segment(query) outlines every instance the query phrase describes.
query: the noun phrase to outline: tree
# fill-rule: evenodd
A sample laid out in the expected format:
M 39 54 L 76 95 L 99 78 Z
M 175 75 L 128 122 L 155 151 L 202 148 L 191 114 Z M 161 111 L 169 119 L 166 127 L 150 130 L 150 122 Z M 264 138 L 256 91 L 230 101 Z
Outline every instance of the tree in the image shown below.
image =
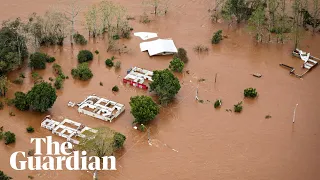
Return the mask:
M 28 102 L 27 99 L 27 95 L 25 93 L 21 92 L 16 92 L 15 94 L 14 103 L 15 107 L 20 110 L 23 111 L 29 110 L 29 106 L 30 107 Z
M 114 135 L 114 142 L 113 147 L 115 150 L 120 149 L 122 148 L 124 143 L 126 139 L 126 138 L 127 137 L 122 134 L 118 132 L 117 131 Z
M 73 36 L 74 42 L 77 44 L 83 45 L 87 44 L 87 41 L 84 37 L 84 36 L 78 33 L 75 33 Z
M 44 112 L 46 111 L 53 106 L 54 103 L 57 98 L 56 91 L 49 83 L 45 82 L 42 82 L 38 84 L 35 84 L 33 88 L 27 93 L 27 100 L 31 108 L 32 109 L 40 112 Z
M 226 0 L 222 9 L 222 14 L 224 18 L 225 19 L 229 20 L 232 19 L 232 16 L 235 16 L 238 24 L 243 20 L 244 20 L 247 18 L 246 15 L 246 7 L 245 0 Z
M 2 24 L 2 28 L 0 30 L 0 76 L 8 72 L 16 69 L 21 66 L 24 59 L 28 56 L 28 52 L 26 44 L 26 39 L 22 31 L 23 27 L 24 29 L 24 24 L 19 20 L 21 19 L 17 19 L 13 21 L 6 21 Z
M 99 24 L 98 19 L 98 10 L 96 6 L 97 5 L 91 5 L 93 6 L 89 7 L 88 11 L 85 15 L 86 23 L 87 28 L 89 32 L 89 36 L 92 35 L 94 37 L 99 34 L 98 28 Z
M 82 63 L 80 64 L 79 64 L 77 68 L 71 70 L 71 75 L 72 73 L 73 78 L 83 80 L 83 81 L 91 79 L 93 76 L 93 75 L 89 67 L 88 68 L 88 63 Z
M 290 32 L 289 23 L 288 25 L 289 19 L 289 18 L 286 13 L 286 0 L 280 0 L 280 6 L 279 4 L 280 12 L 278 18 L 278 22 L 275 31 L 277 35 L 277 42 L 285 43 L 284 42 L 284 41 L 286 38 L 286 37 L 285 33 Z
M 146 124 L 148 123 L 155 118 L 158 113 L 159 115 L 159 106 L 153 101 L 151 97 L 147 96 L 135 96 L 130 98 L 131 113 L 134 117 L 135 118 L 134 123 L 141 124 Z
M 8 90 L 9 85 L 9 81 L 6 76 L 0 76 L 0 96 L 1 96 L 5 97 Z
M 78 57 L 78 62 L 80 63 L 87 62 L 93 60 L 93 55 L 90 51 L 86 50 L 81 50 L 78 54 L 77 59 Z
M 217 0 L 215 1 L 214 2 L 214 6 L 213 8 L 209 10 L 211 14 L 211 21 L 215 23 L 218 21 L 221 9 L 222 6 L 225 1 L 226 0 Z
M 184 62 L 182 62 L 179 58 L 175 57 L 174 57 L 172 61 L 170 62 L 169 69 L 176 72 L 182 72 L 184 67 Z
M 72 1 L 69 5 L 67 9 L 65 11 L 64 15 L 65 19 L 71 23 L 71 32 L 70 37 L 71 41 L 71 45 L 73 45 L 73 43 L 75 32 L 74 28 L 76 20 L 76 18 L 80 11 L 80 6 L 79 8 L 78 0 L 72 0 Z
M 176 53 L 175 52 L 174 57 L 180 58 L 179 59 L 185 63 L 187 63 L 189 60 L 187 55 L 187 51 L 183 48 L 178 48 L 178 53 Z
M 301 28 L 303 20 L 302 11 L 302 4 L 301 0 L 294 0 L 292 7 L 293 13 L 293 40 L 295 48 L 297 48 L 300 42 L 300 41 L 302 34 L 302 30 Z
M 166 105 L 173 99 L 180 89 L 181 87 L 179 81 L 172 73 L 172 72 L 167 69 L 163 70 L 154 71 L 152 79 L 154 80 L 150 83 L 150 91 L 154 91 L 158 96 L 159 98 L 160 104 L 165 105 Z
M 319 21 L 320 15 L 320 9 L 319 0 L 313 0 L 313 5 L 312 14 L 313 20 L 312 18 L 313 23 L 312 21 L 313 34 L 315 34 L 316 29 L 320 24 L 320 19 Z
M 85 135 L 85 138 L 81 138 L 81 139 L 78 146 L 77 145 L 77 149 L 86 151 L 88 154 L 92 155 L 97 156 L 101 158 L 105 156 L 111 156 L 114 152 L 115 151 L 114 144 L 114 136 L 115 132 L 108 127 L 101 127 L 93 129 L 97 131 L 98 132 L 94 133 L 88 130 L 82 133 Z
M 44 53 L 38 52 L 36 52 L 30 55 L 30 60 L 29 65 L 31 68 L 38 69 L 45 69 L 46 67 L 47 55 Z
M 0 171 L 0 180 L 8 180 L 12 179 L 12 178 L 6 175 L 6 173 L 5 175 L 3 171 Z
M 217 30 L 219 31 L 215 32 L 211 40 L 211 43 L 214 44 L 218 44 L 222 39 L 222 30 Z
M 61 89 L 63 86 L 63 81 L 64 81 L 61 76 L 58 76 L 55 81 L 54 83 L 54 87 L 57 89 Z
M 166 14 L 168 11 L 168 1 L 166 0 L 145 0 L 144 2 L 143 0 L 143 5 L 147 7 L 151 7 L 153 10 L 153 14 L 154 12 L 155 16 L 162 14 Z
M 16 140 L 15 134 L 9 131 L 8 131 L 4 133 L 5 144 L 7 145 L 15 142 Z
M 249 19 L 249 27 L 255 34 L 255 35 L 257 42 L 262 42 L 263 34 L 264 34 L 263 32 L 265 28 L 265 10 L 263 6 L 261 5 L 255 10 Z

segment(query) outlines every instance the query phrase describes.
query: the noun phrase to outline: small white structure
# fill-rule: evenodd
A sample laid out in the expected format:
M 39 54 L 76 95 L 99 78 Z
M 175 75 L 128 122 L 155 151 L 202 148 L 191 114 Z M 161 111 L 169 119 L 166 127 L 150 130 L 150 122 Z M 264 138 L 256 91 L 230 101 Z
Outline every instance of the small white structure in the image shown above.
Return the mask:
M 292 54 L 297 57 L 298 57 L 302 60 L 304 61 L 303 68 L 310 70 L 311 69 L 315 66 L 318 65 L 318 62 L 316 62 L 320 60 L 320 59 L 312 56 L 311 57 L 310 53 L 305 52 L 299 49 L 295 49 Z
M 143 40 L 146 40 L 158 37 L 157 34 L 158 33 L 144 32 L 137 32 L 133 34 L 135 35 L 133 36 L 138 36 L 139 37 Z
M 86 136 L 83 134 L 81 134 L 85 131 L 91 131 L 92 133 L 96 133 L 97 131 L 82 124 L 68 119 L 65 119 L 61 122 L 59 122 L 52 120 L 50 115 L 49 115 L 45 117 L 41 123 L 41 127 L 45 128 L 51 131 L 52 131 L 52 133 L 64 138 L 68 140 L 67 141 L 75 144 L 79 144 L 79 139 L 76 138 L 83 138 Z
M 117 117 L 125 110 L 125 106 L 116 102 L 106 99 L 93 95 L 92 96 L 88 96 L 84 101 L 76 105 L 78 105 L 79 106 L 78 111 L 80 113 L 86 114 L 86 115 L 100 119 L 106 121 L 110 121 L 111 123 L 113 119 Z
M 123 83 L 129 83 L 130 85 L 144 89 L 148 89 L 148 86 L 144 84 L 145 80 L 150 81 L 154 81 L 152 80 L 153 72 L 154 71 L 151 71 L 137 67 L 133 67 L 127 71 L 127 75 L 123 78 Z
M 157 39 L 157 40 L 145 42 L 140 43 L 140 48 L 142 52 L 147 51 L 148 51 L 149 56 L 160 55 L 167 55 L 171 54 L 176 53 L 178 52 L 176 47 L 172 39 Z

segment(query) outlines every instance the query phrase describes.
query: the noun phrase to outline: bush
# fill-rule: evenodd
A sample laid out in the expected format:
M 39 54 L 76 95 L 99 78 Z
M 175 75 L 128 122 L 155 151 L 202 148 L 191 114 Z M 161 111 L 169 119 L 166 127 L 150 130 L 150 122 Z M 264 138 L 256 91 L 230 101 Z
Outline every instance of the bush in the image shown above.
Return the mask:
M 88 63 L 82 63 L 80 64 L 79 64 L 77 68 L 71 70 L 71 73 L 74 79 L 77 79 L 85 81 L 91 79 L 93 76 L 92 72 L 88 66 Z
M 12 82 L 15 84 L 19 84 L 19 85 L 23 84 L 24 78 L 19 77 L 17 78 Z
M 14 104 L 16 108 L 22 111 L 30 110 L 29 109 L 29 104 L 27 100 L 27 95 L 25 93 L 21 92 L 16 92 L 15 95 Z
M 112 89 L 113 92 L 118 92 L 119 90 L 118 86 L 114 86 Z
M 31 108 L 36 111 L 43 112 L 47 111 L 47 109 L 51 108 L 56 100 L 57 98 L 56 91 L 50 84 L 46 82 L 41 82 L 43 83 L 36 84 L 27 94 L 27 101 Z
M 87 43 L 87 41 L 84 37 L 84 36 L 78 33 L 77 33 L 73 35 L 74 42 L 77 44 L 84 45 L 88 44 Z
M 36 52 L 30 55 L 30 60 L 29 65 L 31 68 L 38 69 L 45 69 L 46 67 L 47 55 L 44 53 L 38 52 Z
M 63 86 L 63 80 L 61 76 L 58 76 L 55 81 L 54 86 L 56 89 L 61 89 Z
M 46 61 L 47 63 L 51 63 L 55 61 L 56 60 L 55 57 L 47 57 Z
M 193 48 L 195 52 L 196 51 L 197 53 L 208 52 L 209 51 L 208 47 L 205 46 L 200 44 L 201 45 L 197 45 Z
M 34 82 L 34 83 L 38 83 L 42 81 L 42 77 L 36 72 L 32 72 L 31 75 Z
M 182 62 L 179 58 L 175 57 L 174 58 L 170 63 L 169 68 L 169 69 L 176 72 L 182 72 L 184 67 L 184 62 Z
M 244 90 L 244 95 L 245 97 L 254 98 L 256 97 L 258 93 L 257 92 L 255 88 L 248 88 Z
M 216 108 L 217 108 L 221 107 L 222 103 L 223 102 L 219 99 L 215 101 L 214 106 Z
M 51 77 L 49 77 L 49 81 L 53 82 L 51 81 L 55 80 Z
M 243 108 L 242 105 L 242 101 L 238 103 L 239 104 L 234 105 L 234 112 L 236 112 L 240 113 L 241 112 Z
M 4 107 L 4 105 L 2 101 L 0 101 L 0 109 L 1 111 Z
M 187 55 L 187 51 L 183 48 L 179 48 L 178 51 L 179 52 L 174 54 L 174 58 L 178 58 L 185 63 L 187 63 L 189 59 L 188 59 Z
M 172 72 L 167 69 L 164 70 L 156 71 L 153 72 L 152 82 L 150 84 L 150 91 L 156 91 L 154 92 L 158 95 L 160 103 L 163 105 L 167 105 L 175 96 L 177 94 L 181 87 L 179 81 L 172 73 Z
M 30 126 L 26 128 L 27 132 L 29 133 L 33 133 L 34 132 L 34 128 L 31 126 Z
M 218 44 L 222 39 L 222 30 L 218 30 L 213 36 L 211 41 L 213 45 L 214 44 Z
M 121 37 L 117 34 L 112 36 L 113 40 L 119 40 L 120 38 Z
M 9 180 L 13 178 L 10 177 L 5 174 L 4 173 L 4 172 L 0 170 L 0 180 Z
M 54 72 L 55 72 L 56 75 L 58 75 L 62 74 L 62 70 L 61 66 L 55 63 L 54 63 L 52 67 Z
M 87 62 L 93 60 L 93 55 L 90 51 L 86 50 L 81 50 L 78 54 L 77 59 L 78 57 L 78 62 L 80 63 Z
M 121 65 L 121 62 L 120 61 L 116 61 L 116 63 L 114 65 L 115 69 L 120 69 Z
M 107 59 L 105 62 L 106 66 L 111 67 L 113 67 L 114 64 L 112 60 L 111 59 Z
M 98 49 L 97 51 L 96 49 L 95 54 L 97 54 L 98 56 L 99 52 Z
M 7 145 L 15 142 L 16 140 L 15 134 L 9 131 L 8 131 L 4 133 L 5 144 Z
M 24 72 L 23 74 L 22 71 L 19 75 L 20 78 L 25 78 Z
M 134 117 L 135 119 L 133 123 L 142 124 L 146 124 L 153 120 L 159 112 L 159 106 L 153 101 L 151 97 L 147 96 L 136 96 L 130 98 L 131 113 Z
M 126 139 L 126 138 L 127 137 L 122 134 L 118 132 L 117 131 L 114 135 L 114 147 L 117 151 L 117 149 L 121 149 L 122 148 L 124 143 Z

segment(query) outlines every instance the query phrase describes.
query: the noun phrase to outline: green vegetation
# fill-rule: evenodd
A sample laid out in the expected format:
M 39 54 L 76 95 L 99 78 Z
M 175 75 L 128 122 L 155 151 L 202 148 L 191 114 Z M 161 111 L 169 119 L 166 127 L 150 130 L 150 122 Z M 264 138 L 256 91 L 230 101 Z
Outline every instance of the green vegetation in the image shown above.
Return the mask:
M 74 41 L 76 44 L 85 45 L 87 44 L 87 41 L 84 37 L 84 36 L 78 33 L 75 33 L 73 36 Z
M 159 114 L 159 106 L 153 101 L 151 97 L 147 96 L 136 96 L 130 98 L 131 113 L 134 117 L 135 118 L 134 123 L 139 124 L 147 124 L 156 117 L 157 114 Z
M 21 92 L 16 92 L 15 94 L 14 103 L 15 107 L 20 110 L 23 111 L 29 110 L 30 106 L 29 107 L 29 102 L 27 100 L 27 95 L 25 93 Z
M 99 51 L 97 50 L 95 50 L 95 54 L 98 55 L 99 53 Z
M 64 78 L 63 80 L 61 76 L 58 76 L 55 81 L 54 83 L 54 87 L 57 89 L 61 89 L 63 86 Z
M 15 134 L 9 131 L 8 131 L 4 133 L 4 138 L 6 146 L 7 145 L 15 142 L 16 140 Z
M 113 67 L 114 64 L 112 60 L 111 59 L 107 59 L 105 62 L 106 66 L 111 67 Z
M 31 75 L 34 82 L 36 84 L 40 82 L 43 82 L 43 78 L 36 72 L 32 72 Z
M 51 57 L 45 53 L 37 52 L 34 53 L 30 55 L 30 59 L 29 66 L 34 69 L 45 69 L 46 67 L 46 62 L 54 62 L 55 60 L 55 58 L 53 57 Z
M 19 84 L 19 85 L 23 84 L 24 78 L 19 77 L 17 78 L 12 82 L 15 84 Z
M 2 101 L 0 101 L 0 109 L 1 111 L 4 107 L 4 105 Z
M 90 51 L 86 50 L 81 50 L 78 54 L 77 59 L 78 57 L 78 62 L 80 63 L 87 62 L 93 60 L 93 55 Z
M 257 42 L 262 42 L 265 28 L 265 18 L 266 20 L 265 13 L 265 9 L 261 4 L 253 13 L 249 19 L 249 26 L 250 30 L 254 32 Z
M 153 79 L 153 82 L 150 83 L 150 89 L 151 93 L 153 91 L 157 94 L 159 98 L 160 104 L 165 105 L 166 105 L 171 101 L 172 101 L 176 94 L 177 94 L 181 87 L 178 79 L 174 76 L 170 70 L 166 69 L 164 70 L 162 70 L 154 71 L 152 79 Z
M 36 111 L 43 112 L 47 111 L 48 109 L 52 107 L 57 97 L 56 92 L 56 91 L 50 84 L 46 82 L 41 82 L 43 83 L 35 84 L 34 86 L 27 94 L 27 101 L 31 108 L 32 109 Z
M 182 62 L 187 63 L 189 60 L 187 55 L 187 51 L 183 48 L 178 48 L 178 53 L 176 53 L 174 54 L 174 58 L 179 58 Z
M 26 128 L 27 132 L 29 133 L 33 133 L 34 132 L 34 128 L 31 126 L 30 126 Z
M 113 92 L 118 92 L 119 90 L 118 86 L 114 86 L 112 89 Z
M 78 146 L 76 146 L 76 149 L 81 150 L 87 151 L 88 155 L 92 155 L 97 156 L 100 158 L 107 156 L 113 155 L 114 152 L 122 147 L 126 138 L 126 137 L 121 134 L 114 131 L 107 127 L 102 127 L 94 129 L 97 130 L 97 133 L 93 133 L 89 131 L 82 132 L 85 136 L 85 138 L 82 138 Z
M 244 96 L 246 97 L 255 98 L 258 94 L 255 88 L 248 88 L 244 90 Z
M 218 44 L 222 39 L 222 30 L 217 30 L 219 31 L 215 32 L 212 38 L 211 43 L 214 44 Z
M 169 69 L 176 72 L 182 72 L 184 67 L 184 62 L 179 59 L 180 58 L 174 57 L 172 61 L 170 62 Z
M 217 99 L 214 104 L 214 108 L 220 108 L 222 104 L 222 103 L 221 99 Z
M 88 66 L 88 63 L 82 63 L 80 64 L 79 64 L 77 68 L 71 70 L 71 73 L 74 79 L 77 79 L 85 81 L 91 79 L 93 76 L 92 72 Z
M 9 85 L 9 81 L 6 76 L 0 76 L 0 96 L 5 97 L 8 90 Z
M 243 109 L 242 105 L 242 101 L 238 103 L 239 104 L 234 105 L 234 112 L 240 113 L 242 110 Z
M 0 180 L 8 180 L 13 179 L 11 177 L 6 175 L 5 173 L 4 175 L 4 172 L 0 170 Z

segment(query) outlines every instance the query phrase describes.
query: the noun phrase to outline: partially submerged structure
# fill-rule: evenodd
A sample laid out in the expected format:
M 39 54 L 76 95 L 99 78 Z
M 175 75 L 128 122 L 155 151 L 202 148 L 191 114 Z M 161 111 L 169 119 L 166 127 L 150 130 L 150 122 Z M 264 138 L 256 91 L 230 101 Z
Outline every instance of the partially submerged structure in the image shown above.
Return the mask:
M 87 97 L 84 101 L 78 104 L 78 112 L 81 113 L 85 114 L 92 117 L 97 118 L 104 121 L 108 121 L 112 122 L 113 119 L 117 117 L 125 110 L 125 106 L 122 104 L 103 98 L 93 95 Z
M 138 36 L 139 37 L 143 40 L 146 40 L 158 37 L 157 34 L 158 33 L 144 32 L 137 32 L 133 34 L 135 35 L 133 36 Z
M 132 86 L 141 88 L 147 90 L 148 88 L 149 87 L 145 84 L 143 84 L 147 81 L 152 81 L 153 71 L 151 71 L 137 67 L 133 67 L 127 71 L 127 75 L 123 78 L 123 83 L 132 85 Z
M 172 39 L 157 39 L 157 40 L 145 42 L 140 43 L 140 48 L 142 52 L 147 51 L 148 51 L 149 56 L 160 55 L 167 55 L 175 53 L 179 52 L 178 51 Z
M 97 130 L 90 128 L 82 124 L 68 119 L 64 119 L 62 122 L 58 122 L 52 119 L 50 115 L 49 115 L 43 119 L 41 123 L 41 127 L 45 128 L 51 131 L 52 133 L 64 138 L 68 140 L 67 141 L 72 143 L 75 144 L 79 144 L 81 138 L 85 138 L 85 136 L 82 132 L 89 131 L 96 134 Z
M 306 71 L 300 75 L 295 73 L 295 68 L 292 67 L 288 65 L 284 64 L 280 64 L 280 66 L 284 67 L 290 70 L 290 72 L 289 73 L 294 75 L 299 78 L 302 78 L 303 76 L 317 65 L 318 65 L 318 62 L 316 61 L 320 61 L 320 59 L 310 55 L 310 53 L 305 52 L 299 49 L 295 49 L 292 53 L 292 55 L 299 58 L 304 61 L 303 65 L 302 66 L 303 69 L 306 69 Z

